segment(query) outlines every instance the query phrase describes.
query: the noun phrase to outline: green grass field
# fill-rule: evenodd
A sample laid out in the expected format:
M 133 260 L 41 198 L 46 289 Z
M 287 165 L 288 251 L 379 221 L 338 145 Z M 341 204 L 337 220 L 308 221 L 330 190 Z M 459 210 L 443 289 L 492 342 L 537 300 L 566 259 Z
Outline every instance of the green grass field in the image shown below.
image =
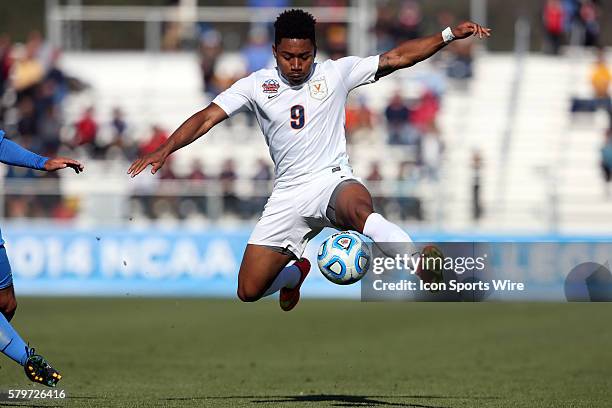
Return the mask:
M 276 303 L 265 301 L 245 305 L 233 300 L 163 299 L 44 299 L 22 298 L 14 326 L 64 373 L 62 387 L 69 396 L 67 400 L 0 402 L 0 406 L 233 407 L 589 407 L 612 406 L 612 304 L 543 304 L 373 303 L 304 299 L 292 313 L 281 312 Z M 0 390 L 31 387 L 19 367 L 2 356 L 0 372 Z

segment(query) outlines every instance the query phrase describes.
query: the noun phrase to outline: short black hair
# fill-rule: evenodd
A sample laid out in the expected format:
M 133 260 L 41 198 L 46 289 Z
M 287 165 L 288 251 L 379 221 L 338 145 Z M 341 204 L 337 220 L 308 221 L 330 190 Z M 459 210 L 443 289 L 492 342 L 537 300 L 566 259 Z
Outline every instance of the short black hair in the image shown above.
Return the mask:
M 286 10 L 279 15 L 274 23 L 275 33 L 275 44 L 278 45 L 283 38 L 294 39 L 310 39 L 316 47 L 315 32 L 315 28 L 316 20 L 312 14 L 300 9 L 292 9 L 290 10 Z

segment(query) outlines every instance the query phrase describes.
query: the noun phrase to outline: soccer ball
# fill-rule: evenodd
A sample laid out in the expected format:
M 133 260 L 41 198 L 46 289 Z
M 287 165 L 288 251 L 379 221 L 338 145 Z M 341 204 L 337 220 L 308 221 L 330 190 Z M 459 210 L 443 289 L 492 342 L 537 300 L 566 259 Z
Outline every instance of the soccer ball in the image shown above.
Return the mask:
M 319 249 L 317 259 L 319 268 L 324 276 L 333 283 L 344 285 L 352 284 L 360 280 L 365 275 L 369 268 L 371 261 L 371 252 L 369 246 L 362 240 L 358 234 L 348 231 L 332 234 L 321 245 Z

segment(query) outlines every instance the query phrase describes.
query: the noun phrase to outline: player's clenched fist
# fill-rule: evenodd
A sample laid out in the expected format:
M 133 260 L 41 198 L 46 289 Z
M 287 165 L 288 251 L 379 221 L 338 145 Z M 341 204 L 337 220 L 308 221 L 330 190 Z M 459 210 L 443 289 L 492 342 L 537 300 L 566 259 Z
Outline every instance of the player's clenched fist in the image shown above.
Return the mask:
M 491 29 L 483 27 L 473 22 L 467 21 L 458 25 L 452 29 L 453 36 L 457 39 L 463 39 L 472 36 L 477 36 L 480 38 L 490 37 Z

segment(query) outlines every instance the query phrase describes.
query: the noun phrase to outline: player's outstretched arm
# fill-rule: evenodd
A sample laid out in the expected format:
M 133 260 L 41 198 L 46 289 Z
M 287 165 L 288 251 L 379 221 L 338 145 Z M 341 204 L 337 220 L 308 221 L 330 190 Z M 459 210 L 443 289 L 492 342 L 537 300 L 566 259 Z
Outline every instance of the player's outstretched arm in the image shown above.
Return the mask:
M 84 165 L 77 161 L 69 158 L 61 157 L 51 158 L 46 161 L 44 165 L 44 170 L 51 172 L 66 168 L 71 168 L 78 174 L 84 170 Z
M 84 170 L 84 165 L 73 159 L 61 157 L 57 158 L 48 158 L 37 154 L 4 137 L 4 132 L 0 130 L 0 162 L 11 165 L 30 168 L 39 170 L 54 171 L 66 168 L 72 168 L 78 174 Z
M 397 47 L 381 55 L 380 54 L 379 66 L 376 75 L 377 79 L 385 76 L 399 69 L 410 67 L 430 57 L 440 50 L 451 41 L 454 39 L 462 39 L 474 36 L 481 38 L 489 37 L 491 33 L 491 29 L 483 27 L 473 22 L 464 22 L 450 30 L 450 33 L 440 33 L 433 35 L 404 42 Z
M 132 177 L 134 177 L 143 171 L 147 166 L 152 165 L 151 173 L 154 174 L 163 166 L 168 156 L 175 151 L 191 143 L 208 132 L 213 127 L 228 117 L 226 113 L 220 107 L 212 102 L 209 106 L 193 115 L 188 119 L 157 149 L 153 152 L 137 159 L 133 162 L 128 170 L 128 174 Z

